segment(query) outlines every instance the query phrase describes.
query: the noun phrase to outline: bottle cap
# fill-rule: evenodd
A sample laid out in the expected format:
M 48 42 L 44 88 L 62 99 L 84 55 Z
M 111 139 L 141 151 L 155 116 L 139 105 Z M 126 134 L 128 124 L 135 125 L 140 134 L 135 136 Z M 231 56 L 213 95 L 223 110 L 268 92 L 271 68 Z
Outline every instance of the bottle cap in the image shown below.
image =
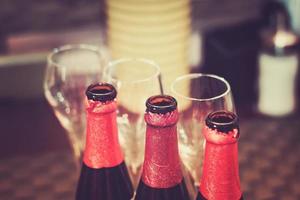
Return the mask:
M 111 84 L 105 83 L 95 83 L 97 84 L 92 84 L 87 88 L 86 93 L 87 98 L 90 100 L 98 101 L 103 102 L 111 101 L 115 99 L 117 94 L 117 92 L 115 88 Z
M 177 102 L 175 98 L 171 96 L 167 95 L 155 95 L 157 96 L 153 96 L 147 99 L 146 104 L 146 108 L 147 106 L 146 112 L 150 112 L 154 113 L 163 114 L 170 112 L 171 112 L 177 109 Z

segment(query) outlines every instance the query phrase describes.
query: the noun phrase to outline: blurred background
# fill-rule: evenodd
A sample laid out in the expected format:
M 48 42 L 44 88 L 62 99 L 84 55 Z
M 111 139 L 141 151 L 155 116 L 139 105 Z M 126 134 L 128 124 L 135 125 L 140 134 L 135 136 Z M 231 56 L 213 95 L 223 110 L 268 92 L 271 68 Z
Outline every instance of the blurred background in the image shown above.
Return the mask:
M 76 178 L 69 169 L 73 169 L 68 138 L 44 96 L 43 85 L 44 75 L 47 64 L 47 56 L 53 48 L 68 44 L 78 44 L 83 43 L 99 46 L 109 53 L 113 59 L 119 58 L 118 49 L 113 40 L 113 15 L 108 9 L 111 5 L 103 0 L 1 0 L 0 5 L 0 159 L 0 199 L 72 199 Z M 189 7 L 190 24 L 188 32 L 187 61 L 187 70 L 181 73 L 195 72 L 212 73 L 223 77 L 228 80 L 231 86 L 237 111 L 241 118 L 240 162 L 241 172 L 241 180 L 246 199 L 300 199 L 299 155 L 300 127 L 299 117 L 300 83 L 299 70 L 292 71 L 285 68 L 279 73 L 283 74 L 288 71 L 287 80 L 295 80 L 290 84 L 268 85 L 274 87 L 293 87 L 292 93 L 283 95 L 296 101 L 290 112 L 280 116 L 269 111 L 259 112 L 259 96 L 265 94 L 259 83 L 260 77 L 259 72 L 262 60 L 260 56 L 268 46 L 272 56 L 281 58 L 292 53 L 298 58 L 298 48 L 283 48 L 278 53 L 274 46 L 265 43 L 264 30 L 268 28 L 274 30 L 269 34 L 271 38 L 278 24 L 282 23 L 287 25 L 285 29 L 294 34 L 300 33 L 300 0 L 275 1 L 265 0 L 222 0 L 190 0 Z M 274 13 L 282 10 L 288 22 L 283 22 L 277 19 Z M 134 4 L 135 0 L 125 0 L 124 5 Z M 180 18 L 169 22 L 171 26 L 180 22 Z M 270 73 L 275 70 L 270 68 L 269 79 L 277 76 Z M 119 35 L 126 36 L 126 26 L 123 34 L 121 27 Z M 111 0 L 112 8 L 117 0 Z M 285 99 L 281 104 L 287 104 Z M 176 71 L 181 67 L 172 69 Z

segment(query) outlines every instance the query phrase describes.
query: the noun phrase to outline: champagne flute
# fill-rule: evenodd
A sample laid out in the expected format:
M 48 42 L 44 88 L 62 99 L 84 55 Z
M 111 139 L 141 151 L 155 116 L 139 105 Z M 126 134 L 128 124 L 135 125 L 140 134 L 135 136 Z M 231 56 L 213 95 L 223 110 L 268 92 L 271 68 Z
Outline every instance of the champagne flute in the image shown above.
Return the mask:
M 120 144 L 125 155 L 125 161 L 129 169 L 129 173 L 135 187 L 137 186 L 140 174 L 144 156 L 145 135 L 144 110 L 146 101 L 149 96 L 160 94 L 160 67 L 152 61 L 140 58 L 129 58 L 127 59 L 121 59 L 110 63 L 106 69 L 104 69 L 104 79 L 116 87 L 118 91 L 117 101 L 118 99 L 118 115 L 117 119 L 119 131 Z
M 48 60 L 44 81 L 44 92 L 46 98 L 53 109 L 55 114 L 59 121 L 66 130 L 70 141 L 76 163 L 79 164 L 81 160 L 82 153 L 85 143 L 85 125 L 86 125 L 84 101 L 85 97 L 84 93 L 87 87 L 92 83 L 101 81 L 103 68 L 106 62 L 104 57 L 98 48 L 94 46 L 82 44 L 78 45 L 68 45 L 57 48 L 48 56 Z
M 172 94 L 178 101 L 178 106 L 180 114 L 179 124 L 179 143 L 180 155 L 184 165 L 190 173 L 195 186 L 198 186 L 200 182 L 203 153 L 204 138 L 202 134 L 202 129 L 206 116 L 213 111 L 224 110 L 235 112 L 235 108 L 229 83 L 223 78 L 216 75 L 196 73 L 194 74 L 189 74 L 178 77 L 172 84 L 171 89 Z

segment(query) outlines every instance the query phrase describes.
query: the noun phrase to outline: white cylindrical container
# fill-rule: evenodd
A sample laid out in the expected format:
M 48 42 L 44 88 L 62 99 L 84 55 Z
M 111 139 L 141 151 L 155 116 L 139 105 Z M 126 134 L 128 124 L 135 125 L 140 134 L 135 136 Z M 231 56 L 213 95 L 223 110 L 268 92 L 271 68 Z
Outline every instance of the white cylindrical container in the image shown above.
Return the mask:
M 258 109 L 260 113 L 272 116 L 283 116 L 292 113 L 295 109 L 296 102 L 295 101 L 295 83 L 298 65 L 298 58 L 297 54 L 286 55 L 278 56 L 265 53 L 261 53 L 259 61 L 260 65 L 259 72 L 259 94 Z

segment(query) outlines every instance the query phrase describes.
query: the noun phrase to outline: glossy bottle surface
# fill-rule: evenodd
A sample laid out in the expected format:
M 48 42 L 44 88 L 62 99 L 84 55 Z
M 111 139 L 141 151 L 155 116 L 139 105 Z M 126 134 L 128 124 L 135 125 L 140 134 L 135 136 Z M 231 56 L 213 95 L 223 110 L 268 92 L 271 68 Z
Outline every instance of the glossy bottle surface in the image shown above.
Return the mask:
M 76 200 L 128 200 L 132 198 L 133 194 L 131 182 L 129 181 L 129 177 L 126 166 L 124 162 L 123 162 L 115 167 L 96 169 L 91 168 L 87 166 L 83 163 L 81 171 L 80 181 L 78 185 L 76 196 Z

